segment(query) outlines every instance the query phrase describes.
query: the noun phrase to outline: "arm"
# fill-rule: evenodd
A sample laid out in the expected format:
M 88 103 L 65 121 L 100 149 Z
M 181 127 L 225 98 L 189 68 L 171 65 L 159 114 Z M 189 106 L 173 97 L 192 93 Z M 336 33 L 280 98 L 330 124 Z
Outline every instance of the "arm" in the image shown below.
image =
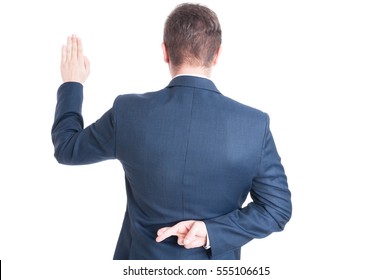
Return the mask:
M 232 250 L 239 248 L 254 238 L 263 238 L 274 232 L 282 231 L 286 223 L 290 220 L 292 211 L 291 194 L 288 188 L 287 179 L 269 127 L 269 119 L 267 119 L 267 123 L 261 158 L 257 174 L 253 179 L 252 186 L 250 194 L 253 201 L 245 207 L 216 218 L 205 221 L 209 235 L 211 246 L 211 253 L 213 257 Z
M 52 129 L 52 139 L 55 149 L 55 157 L 60 163 L 69 164 L 86 164 L 108 159 L 114 158 L 114 123 L 111 109 L 106 113 L 95 123 L 84 129 L 83 118 L 81 114 L 83 95 L 83 87 L 82 83 L 86 80 L 89 74 L 89 62 L 83 55 L 81 40 L 75 36 L 68 37 L 67 45 L 62 47 L 61 72 L 64 83 L 59 87 L 57 95 L 57 102 L 54 121 Z
M 157 241 L 161 241 L 171 235 L 179 236 L 178 245 L 184 245 L 184 239 L 189 245 L 185 248 L 203 247 L 206 243 L 207 230 L 211 248 L 211 255 L 214 257 L 232 250 L 239 248 L 254 238 L 263 238 L 274 232 L 283 230 L 285 225 L 291 217 L 292 206 L 291 203 L 291 194 L 288 188 L 286 176 L 278 154 L 275 145 L 272 135 L 267 124 L 266 128 L 261 160 L 259 166 L 257 176 L 253 179 L 252 186 L 250 193 L 253 201 L 243 208 L 229 213 L 225 215 L 202 222 L 191 232 L 192 227 L 195 227 L 194 221 L 184 221 L 177 224 L 170 228 L 166 228 L 158 230 L 158 236 Z

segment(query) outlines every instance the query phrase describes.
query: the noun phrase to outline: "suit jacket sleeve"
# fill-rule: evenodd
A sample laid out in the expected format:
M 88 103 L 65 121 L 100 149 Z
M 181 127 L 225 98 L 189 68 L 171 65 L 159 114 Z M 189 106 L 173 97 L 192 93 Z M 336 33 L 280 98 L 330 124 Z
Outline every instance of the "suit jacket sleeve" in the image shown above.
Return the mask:
M 261 158 L 258 169 L 257 175 L 253 179 L 250 195 L 253 201 L 243 208 L 234 211 L 222 216 L 205 221 L 209 235 L 212 257 L 237 249 L 254 238 L 261 238 L 265 237 L 273 232 L 282 231 L 285 225 L 291 217 L 292 206 L 291 203 L 291 194 L 288 188 L 286 175 L 276 148 L 269 126 L 269 119 L 267 114 L 267 123 Z
M 57 103 L 54 122 L 52 129 L 52 139 L 55 150 L 55 157 L 59 163 L 71 165 L 88 164 L 109 159 L 115 159 L 115 142 L 114 123 L 112 109 L 108 111 L 97 121 L 84 129 L 83 118 L 81 113 L 83 97 L 83 88 L 82 84 L 74 82 L 67 82 L 60 86 L 57 93 Z

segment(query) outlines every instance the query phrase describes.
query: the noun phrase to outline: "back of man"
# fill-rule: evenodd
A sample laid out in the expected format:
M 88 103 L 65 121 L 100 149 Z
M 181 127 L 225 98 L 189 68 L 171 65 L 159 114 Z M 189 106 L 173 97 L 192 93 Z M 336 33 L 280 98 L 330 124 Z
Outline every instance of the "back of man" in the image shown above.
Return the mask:
M 148 254 L 148 258 L 173 258 L 177 259 L 190 258 L 209 258 L 204 248 L 197 251 L 185 250 L 177 245 L 175 238 L 167 241 L 174 247 L 169 250 L 163 243 L 153 244 L 157 230 L 164 226 L 170 226 L 182 220 L 209 220 L 240 209 L 252 186 L 252 179 L 257 177 L 263 150 L 263 143 L 268 136 L 268 119 L 265 114 L 240 104 L 221 95 L 212 82 L 206 79 L 188 76 L 181 76 L 174 79 L 167 88 L 160 92 L 143 95 L 130 95 L 120 97 L 116 102 L 113 109 L 116 122 L 116 156 L 123 164 L 126 176 L 129 199 L 126 225 L 123 231 L 128 231 L 123 237 L 132 236 L 131 231 L 137 229 L 134 240 L 128 241 L 130 248 L 120 243 L 115 258 L 144 257 L 146 244 L 152 244 L 154 248 Z M 238 252 L 231 249 L 227 255 L 221 257 L 233 259 L 239 257 Z M 283 170 L 277 170 L 275 175 L 284 176 Z
M 85 164 L 108 159 L 118 159 L 124 167 L 127 195 L 127 206 L 123 224 L 113 259 L 240 259 L 240 247 L 254 238 L 262 238 L 273 232 L 282 230 L 291 216 L 291 202 L 285 174 L 270 131 L 268 114 L 241 104 L 222 95 L 208 76 L 195 70 L 205 71 L 206 67 L 173 62 L 170 47 L 164 45 L 164 55 L 174 79 L 161 91 L 139 95 L 133 94 L 119 96 L 115 101 L 112 108 L 95 123 L 84 129 L 81 116 L 82 86 L 76 81 L 64 79 L 65 83 L 59 89 L 55 120 L 52 132 L 56 158 L 63 164 Z M 208 9 L 197 5 L 188 4 L 177 8 L 177 15 L 186 15 L 187 8 Z M 191 231 L 197 242 L 190 246 L 183 239 Z M 253 202 L 243 208 L 242 205 L 250 192 Z M 177 224 L 186 226 L 178 229 Z

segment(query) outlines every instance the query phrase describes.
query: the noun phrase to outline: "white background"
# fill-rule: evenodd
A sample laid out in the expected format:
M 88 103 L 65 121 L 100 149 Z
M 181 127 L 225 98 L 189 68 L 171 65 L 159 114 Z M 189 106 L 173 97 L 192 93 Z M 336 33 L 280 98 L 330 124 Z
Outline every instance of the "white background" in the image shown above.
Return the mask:
M 334 1 L 201 1 L 217 12 L 223 31 L 223 51 L 221 59 L 213 74 L 213 79 L 223 94 L 269 113 L 272 131 L 285 167 L 293 197 L 293 217 L 284 231 L 260 240 L 254 240 L 243 248 L 241 265 L 270 266 L 271 275 L 265 279 L 360 279 L 391 279 L 391 186 L 391 157 L 392 27 L 392 8 L 388 1 Z M 86 125 L 96 120 L 108 109 L 118 94 L 159 90 L 168 84 L 170 77 L 162 58 L 160 46 L 165 18 L 179 1 L 85 1 L 1 0 L 0 5 L 0 66 L 1 120 L 0 233 L 0 255 L 4 279 L 124 279 L 121 268 L 130 262 L 111 262 L 120 229 L 126 202 L 122 167 L 115 161 L 77 167 L 60 165 L 54 160 L 50 133 L 55 107 L 57 87 L 62 83 L 59 68 L 61 46 L 68 35 L 75 33 L 83 39 L 85 53 L 91 61 L 92 72 L 85 86 L 85 100 L 83 110 Z M 205 263 L 192 262 L 187 264 L 202 268 Z

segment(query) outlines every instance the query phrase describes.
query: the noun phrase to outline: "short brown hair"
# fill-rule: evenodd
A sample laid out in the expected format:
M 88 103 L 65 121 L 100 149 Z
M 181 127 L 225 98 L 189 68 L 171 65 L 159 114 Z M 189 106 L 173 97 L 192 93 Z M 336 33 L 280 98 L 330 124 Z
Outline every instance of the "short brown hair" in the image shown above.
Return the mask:
M 177 67 L 186 63 L 195 66 L 210 67 L 217 52 L 221 44 L 222 38 L 222 33 L 219 21 L 215 12 L 204 6 L 197 4 L 184 3 L 177 6 L 167 18 L 164 29 L 164 42 L 168 51 L 169 58 L 173 66 Z

